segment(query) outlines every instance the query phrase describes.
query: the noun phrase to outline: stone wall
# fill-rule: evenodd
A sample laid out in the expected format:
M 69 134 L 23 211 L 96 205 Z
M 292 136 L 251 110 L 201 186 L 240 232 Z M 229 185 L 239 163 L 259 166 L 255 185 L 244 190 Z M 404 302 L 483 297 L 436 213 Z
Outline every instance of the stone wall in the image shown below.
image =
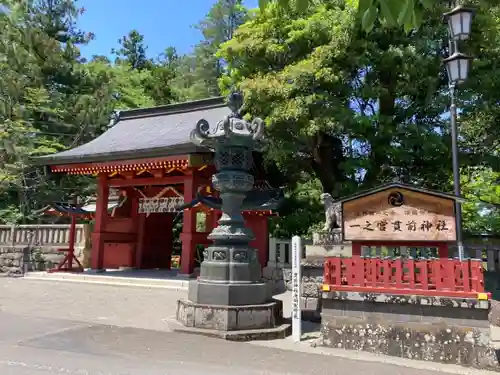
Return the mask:
M 0 226 L 0 275 L 9 276 L 22 275 L 26 271 L 42 271 L 56 266 L 64 257 L 65 253 L 59 251 L 59 249 L 68 247 L 69 237 L 69 225 L 52 225 L 42 225 Z M 77 225 L 76 232 L 75 255 L 85 266 L 88 250 L 90 247 L 90 227 L 85 224 Z
M 10 247 L 0 247 L 0 275 L 5 276 L 20 276 L 24 274 L 24 252 L 22 249 Z
M 323 260 L 318 260 L 312 261 L 306 260 L 302 260 L 302 287 L 301 300 L 302 316 L 304 320 L 316 321 L 320 319 L 321 305 L 320 291 L 323 280 L 323 276 L 324 264 Z M 292 273 L 291 268 L 265 267 L 263 271 L 263 276 L 268 285 L 270 291 L 269 294 L 272 295 L 280 294 L 286 291 L 291 291 Z
M 22 275 L 27 271 L 43 271 L 55 267 L 64 257 L 65 253 L 57 251 L 57 248 L 42 248 L 30 249 L 26 247 L 0 247 L 0 276 L 18 276 Z M 75 251 L 76 257 L 80 260 L 84 258 L 83 249 L 78 247 Z
M 322 327 L 319 345 L 355 350 L 414 359 L 464 365 L 485 369 L 500 370 L 496 352 L 490 345 L 490 331 L 488 317 L 490 306 L 489 301 L 479 301 L 475 299 L 456 299 L 440 297 L 398 296 L 393 295 L 344 292 L 323 293 Z

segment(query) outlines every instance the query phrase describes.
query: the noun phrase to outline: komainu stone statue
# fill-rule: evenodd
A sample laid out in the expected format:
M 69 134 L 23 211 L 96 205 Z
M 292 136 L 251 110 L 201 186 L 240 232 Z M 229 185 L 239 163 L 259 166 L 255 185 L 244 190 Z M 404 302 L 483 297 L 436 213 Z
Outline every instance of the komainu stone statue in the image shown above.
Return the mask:
M 342 207 L 341 203 L 336 203 L 333 198 L 329 193 L 323 193 L 320 197 L 324 206 L 325 218 L 325 223 L 321 231 L 313 233 L 313 245 L 320 246 L 330 246 L 342 244 Z
M 324 205 L 325 215 L 325 224 L 323 228 L 323 232 L 330 232 L 334 229 L 341 228 L 342 224 L 342 220 L 341 203 L 335 203 L 333 197 L 328 193 L 323 193 L 320 198 Z

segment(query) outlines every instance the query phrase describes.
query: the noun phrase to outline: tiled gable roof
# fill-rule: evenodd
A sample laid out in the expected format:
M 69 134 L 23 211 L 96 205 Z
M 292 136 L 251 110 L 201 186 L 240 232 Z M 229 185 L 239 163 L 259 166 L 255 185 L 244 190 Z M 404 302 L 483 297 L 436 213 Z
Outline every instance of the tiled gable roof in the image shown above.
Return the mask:
M 41 157 L 37 160 L 39 164 L 51 165 L 109 161 L 163 156 L 201 152 L 207 152 L 207 150 L 194 145 L 190 141 L 189 136 L 198 121 L 203 118 L 213 125 L 229 114 L 230 110 L 224 103 L 223 97 L 214 98 L 145 109 L 137 109 L 120 112 L 116 123 L 100 136 L 87 143 L 66 151 Z

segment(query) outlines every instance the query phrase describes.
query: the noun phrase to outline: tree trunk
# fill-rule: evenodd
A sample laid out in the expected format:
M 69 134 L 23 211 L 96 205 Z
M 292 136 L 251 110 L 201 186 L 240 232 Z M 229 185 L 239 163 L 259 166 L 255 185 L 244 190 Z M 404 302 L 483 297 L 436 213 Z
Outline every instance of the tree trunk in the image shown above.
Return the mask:
M 341 184 L 344 179 L 344 173 L 341 165 L 345 160 L 343 153 L 343 146 L 340 138 L 321 132 L 313 136 L 313 145 L 312 155 L 313 153 L 312 167 L 321 183 L 323 188 L 323 193 L 330 193 L 332 197 L 337 198 L 340 196 Z
M 395 93 L 397 77 L 397 71 L 384 69 L 379 72 L 378 77 L 381 85 L 384 89 L 379 97 L 379 120 L 371 142 L 371 151 L 370 153 L 371 165 L 364 179 L 364 185 L 369 188 L 382 182 L 391 175 L 391 171 L 384 170 L 389 163 L 389 158 L 387 152 L 391 147 L 392 133 L 394 129 L 395 101 Z

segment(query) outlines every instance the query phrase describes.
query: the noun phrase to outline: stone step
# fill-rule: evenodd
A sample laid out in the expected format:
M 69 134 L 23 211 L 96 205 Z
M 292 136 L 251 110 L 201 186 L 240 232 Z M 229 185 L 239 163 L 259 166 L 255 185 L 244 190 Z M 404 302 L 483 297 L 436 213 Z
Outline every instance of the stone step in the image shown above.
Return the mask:
M 213 329 L 204 329 L 189 327 L 187 327 L 178 322 L 175 318 L 171 318 L 164 320 L 172 330 L 174 332 L 188 334 L 200 335 L 213 338 L 218 338 L 230 341 L 234 341 L 245 342 L 257 340 L 271 340 L 284 339 L 291 335 L 291 324 L 285 323 L 273 328 L 229 331 L 221 331 Z
M 175 290 L 188 290 L 189 279 L 177 279 L 138 277 L 128 277 L 108 275 L 104 273 L 100 274 L 74 273 L 57 272 L 53 273 L 43 272 L 29 272 L 24 275 L 24 279 L 46 281 L 69 282 L 73 282 L 97 284 L 108 285 L 128 286 L 154 288 L 159 288 Z

